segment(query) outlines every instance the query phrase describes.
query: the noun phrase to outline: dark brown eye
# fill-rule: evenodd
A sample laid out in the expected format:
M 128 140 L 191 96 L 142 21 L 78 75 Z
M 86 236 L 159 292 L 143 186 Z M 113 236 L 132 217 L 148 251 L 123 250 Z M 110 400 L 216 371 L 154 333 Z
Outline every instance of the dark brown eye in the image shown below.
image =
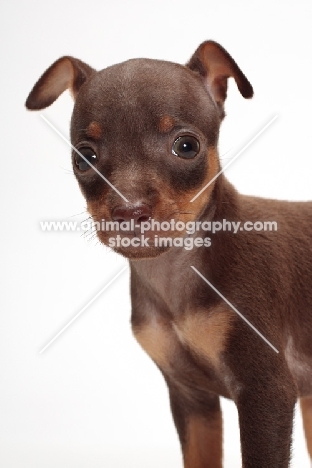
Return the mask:
M 172 153 L 177 156 L 186 159 L 191 159 L 195 157 L 199 152 L 200 146 L 198 141 L 195 137 L 189 136 L 182 136 L 178 138 L 177 138 L 174 143 L 172 147 Z
M 85 148 L 81 148 L 77 151 L 81 154 L 75 153 L 74 157 L 74 161 L 77 168 L 82 171 L 86 171 L 90 169 L 91 168 L 90 164 L 94 166 L 97 160 L 97 157 L 93 149 L 86 147 Z

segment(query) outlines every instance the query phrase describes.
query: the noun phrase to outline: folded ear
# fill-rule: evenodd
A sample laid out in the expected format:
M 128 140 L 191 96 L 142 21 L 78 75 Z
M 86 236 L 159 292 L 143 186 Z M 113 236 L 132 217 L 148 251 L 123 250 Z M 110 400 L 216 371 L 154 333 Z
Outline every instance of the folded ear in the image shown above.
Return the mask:
M 203 78 L 207 87 L 218 105 L 221 111 L 222 116 L 224 116 L 223 106 L 227 95 L 227 79 L 231 77 L 235 79 L 238 89 L 244 98 L 251 98 L 253 95 L 253 89 L 250 83 L 233 59 L 225 49 L 217 43 L 213 41 L 206 41 L 200 45 L 191 58 L 187 65 L 190 69 L 199 73 Z
M 88 77 L 95 73 L 95 70 L 83 62 L 75 58 L 68 56 L 64 56 L 59 59 L 50 66 L 39 79 L 34 86 L 27 99 L 26 104 L 27 109 L 32 110 L 39 110 L 47 107 L 51 105 L 66 89 L 70 90 L 74 100 L 82 84 L 86 81 Z

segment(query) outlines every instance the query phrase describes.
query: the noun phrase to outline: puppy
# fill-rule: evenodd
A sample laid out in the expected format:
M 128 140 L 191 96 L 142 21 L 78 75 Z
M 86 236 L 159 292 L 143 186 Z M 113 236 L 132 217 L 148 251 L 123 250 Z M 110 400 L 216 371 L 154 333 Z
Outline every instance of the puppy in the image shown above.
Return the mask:
M 172 412 L 181 443 L 185 468 L 222 468 L 222 421 L 219 397 L 232 398 L 238 408 L 243 468 L 285 468 L 289 466 L 294 407 L 300 397 L 309 452 L 312 456 L 312 236 L 312 203 L 284 202 L 245 196 L 238 193 L 221 171 L 217 148 L 220 124 L 223 118 L 228 78 L 233 77 L 243 98 L 252 98 L 252 86 L 229 54 L 218 43 L 207 41 L 200 45 L 186 66 L 158 60 L 135 59 L 97 71 L 74 57 L 62 57 L 50 66 L 35 85 L 26 102 L 27 109 L 38 110 L 50 105 L 68 88 L 76 101 L 71 122 L 72 155 L 74 172 L 87 202 L 88 209 L 95 223 L 111 223 L 115 230 L 97 229 L 101 241 L 129 259 L 131 271 L 132 327 L 135 337 L 159 368 L 168 386 Z M 266 221 L 275 221 L 277 229 L 268 231 L 259 229 L 247 230 L 247 226 L 264 226 Z M 236 232 L 228 226 L 238 226 Z

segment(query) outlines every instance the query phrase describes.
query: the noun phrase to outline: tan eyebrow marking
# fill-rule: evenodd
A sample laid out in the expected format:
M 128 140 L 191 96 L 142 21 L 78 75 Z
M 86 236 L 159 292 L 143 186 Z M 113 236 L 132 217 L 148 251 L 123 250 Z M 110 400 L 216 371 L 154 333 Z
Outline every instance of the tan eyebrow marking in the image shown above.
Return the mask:
M 173 128 L 175 124 L 175 118 L 169 115 L 165 115 L 161 117 L 161 118 L 158 125 L 158 128 L 161 133 L 165 133 L 169 132 Z
M 88 136 L 97 140 L 101 138 L 102 132 L 102 130 L 100 126 L 96 121 L 92 121 L 88 126 L 86 132 Z

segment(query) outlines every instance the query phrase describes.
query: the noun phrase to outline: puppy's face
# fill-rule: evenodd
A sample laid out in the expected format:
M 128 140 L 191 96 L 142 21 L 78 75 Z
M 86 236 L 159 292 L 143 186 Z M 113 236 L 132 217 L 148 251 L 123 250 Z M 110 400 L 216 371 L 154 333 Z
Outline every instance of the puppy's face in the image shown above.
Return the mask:
M 159 222 L 174 220 L 185 222 L 197 220 L 207 204 L 213 185 L 209 186 L 206 192 L 191 204 L 190 200 L 218 173 L 219 167 L 216 149 L 220 119 L 217 106 L 206 90 L 200 77 L 186 67 L 166 62 L 138 59 L 114 66 L 93 75 L 82 88 L 77 97 L 72 118 L 71 131 L 72 143 L 125 198 L 127 202 L 74 151 L 72 156 L 74 171 L 94 221 L 112 221 L 118 219 L 118 213 L 127 213 L 120 220 L 131 217 L 131 207 L 143 207 L 142 218 L 150 218 Z M 166 247 L 155 247 L 154 234 L 167 237 L 183 236 L 185 232 L 170 230 L 166 232 L 145 232 L 150 246 L 136 247 L 115 247 L 118 252 L 128 257 L 148 257 L 157 255 L 164 251 Z M 99 239 L 105 244 L 117 235 L 130 238 L 138 235 L 140 219 L 136 218 L 137 228 L 133 231 L 110 232 L 98 230 Z
M 125 237 L 132 240 L 140 234 L 141 223 L 149 219 L 162 223 L 173 220 L 181 223 L 178 231 L 171 227 L 168 231 L 156 234 L 168 238 L 182 237 L 186 234 L 180 227 L 188 222 L 198 220 L 207 208 L 212 196 L 214 184 L 210 184 L 203 194 L 190 202 L 198 193 L 219 172 L 219 163 L 216 150 L 220 122 L 224 116 L 223 105 L 226 95 L 228 78 L 233 76 L 243 97 L 252 97 L 252 87 L 229 54 L 217 43 L 208 40 L 197 49 L 187 66 L 149 59 L 137 59 L 113 66 L 98 72 L 74 57 L 63 57 L 54 63 L 37 82 L 27 100 L 26 105 L 29 109 L 41 109 L 50 105 L 68 87 L 76 100 L 71 123 L 71 140 L 76 150 L 72 153 L 74 171 L 94 221 L 100 224 L 98 235 L 103 244 L 112 246 L 111 239 L 115 240 L 114 249 L 129 258 L 144 258 L 157 256 L 170 247 L 158 247 L 155 237 L 156 232 L 144 232 L 149 239 L 148 244 L 138 245 L 123 243 Z M 125 231 L 113 232 L 102 229 L 103 222 L 114 222 L 120 226 L 122 222 L 128 222 L 132 217 L 134 224 Z

